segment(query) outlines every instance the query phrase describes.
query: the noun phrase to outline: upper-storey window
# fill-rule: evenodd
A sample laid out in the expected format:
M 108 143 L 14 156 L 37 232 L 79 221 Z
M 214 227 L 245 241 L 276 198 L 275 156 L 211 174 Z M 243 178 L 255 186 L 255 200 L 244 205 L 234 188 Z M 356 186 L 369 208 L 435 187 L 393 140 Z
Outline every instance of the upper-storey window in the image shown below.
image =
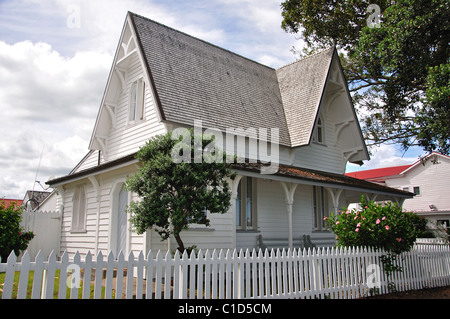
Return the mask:
M 129 97 L 129 122 L 132 123 L 143 120 L 144 116 L 145 100 L 145 83 L 141 78 L 132 84 Z
M 324 121 L 322 116 L 320 116 L 317 123 L 313 136 L 313 141 L 317 143 L 323 144 L 325 143 L 324 132 Z
M 135 83 L 132 87 L 130 94 L 130 113 L 129 120 L 131 121 L 135 121 L 136 116 L 137 98 L 137 86 Z

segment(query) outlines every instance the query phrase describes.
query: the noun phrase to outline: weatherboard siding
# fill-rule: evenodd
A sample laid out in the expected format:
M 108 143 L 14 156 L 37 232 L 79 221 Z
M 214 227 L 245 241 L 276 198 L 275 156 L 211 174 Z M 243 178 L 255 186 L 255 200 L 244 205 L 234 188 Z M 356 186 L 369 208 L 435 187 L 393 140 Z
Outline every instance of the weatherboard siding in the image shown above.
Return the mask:
M 408 187 L 410 192 L 413 192 L 413 187 L 420 187 L 420 195 L 413 196 L 414 198 L 405 200 L 403 207 L 406 211 L 424 212 L 430 212 L 430 205 L 433 205 L 440 211 L 450 210 L 450 203 L 449 199 L 450 193 L 450 159 L 443 156 L 437 156 L 439 164 L 433 164 L 432 158 L 428 159 L 423 166 L 422 162 L 412 168 L 401 177 L 386 180 L 386 185 L 393 188 L 401 189 Z
M 149 138 L 158 134 L 163 134 L 166 132 L 165 127 L 159 120 L 156 109 L 156 107 L 149 83 L 145 82 L 145 94 L 144 117 L 143 121 L 137 121 L 134 123 L 129 123 L 128 119 L 129 111 L 129 93 L 134 82 L 143 76 L 141 64 L 137 55 L 135 55 L 126 75 L 126 82 L 127 86 L 124 91 L 125 93 L 121 94 L 119 99 L 118 108 L 115 112 L 115 126 L 111 128 L 107 141 L 107 149 L 106 160 L 108 161 L 128 155 L 138 151 L 145 143 Z
M 257 195 L 256 199 L 257 211 L 256 215 L 257 231 L 238 231 L 236 234 L 236 249 L 259 248 L 258 241 L 258 236 L 261 235 L 265 238 L 283 238 L 288 240 L 288 218 L 284 192 L 280 182 L 273 181 L 269 181 L 262 179 L 257 179 Z M 292 218 L 292 227 L 294 239 L 302 238 L 303 235 L 310 235 L 314 234 L 314 237 L 323 237 L 328 238 L 331 236 L 329 232 L 323 232 L 313 231 L 313 187 L 308 185 L 298 185 L 295 191 Z M 329 202 L 328 207 L 331 207 Z
M 112 198 L 111 193 L 115 184 L 120 183 L 126 179 L 130 174 L 134 173 L 134 167 L 128 167 L 117 171 L 100 174 L 97 178 L 100 185 L 98 197 L 92 184 L 86 179 L 66 185 L 65 200 L 61 232 L 61 253 L 66 250 L 71 258 L 78 250 L 83 256 L 89 251 L 93 252 L 100 251 L 107 253 L 111 248 L 111 222 L 112 216 L 118 213 L 112 209 Z M 82 184 L 86 186 L 87 197 L 86 222 L 86 232 L 73 232 L 71 228 L 72 224 L 73 208 L 73 197 L 76 187 Z M 134 232 L 127 231 L 127 254 L 131 251 L 138 252 L 145 248 L 143 235 L 138 235 Z M 132 193 L 131 200 L 137 200 L 137 196 Z M 98 236 L 97 247 L 96 246 L 96 237 Z
M 298 167 L 333 173 L 342 174 L 345 172 L 345 165 L 343 162 L 343 154 L 342 150 L 337 143 L 333 122 L 326 112 L 322 114 L 325 123 L 324 128 L 324 138 L 325 140 L 323 144 L 312 142 L 308 145 L 294 149 L 294 160 L 292 165 Z

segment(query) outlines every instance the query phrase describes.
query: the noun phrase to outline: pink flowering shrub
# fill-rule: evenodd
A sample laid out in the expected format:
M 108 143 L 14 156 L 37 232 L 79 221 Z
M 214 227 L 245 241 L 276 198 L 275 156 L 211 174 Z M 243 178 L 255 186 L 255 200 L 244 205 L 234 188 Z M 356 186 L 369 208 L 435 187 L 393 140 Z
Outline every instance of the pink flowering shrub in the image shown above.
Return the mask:
M 374 202 L 368 202 L 362 195 L 360 204 L 363 209 L 350 211 L 346 210 L 330 217 L 326 219 L 327 226 L 336 234 L 337 246 L 353 246 L 382 248 L 397 254 L 410 250 L 416 240 L 426 229 L 426 220 L 413 213 L 403 211 L 396 203 L 378 204 Z

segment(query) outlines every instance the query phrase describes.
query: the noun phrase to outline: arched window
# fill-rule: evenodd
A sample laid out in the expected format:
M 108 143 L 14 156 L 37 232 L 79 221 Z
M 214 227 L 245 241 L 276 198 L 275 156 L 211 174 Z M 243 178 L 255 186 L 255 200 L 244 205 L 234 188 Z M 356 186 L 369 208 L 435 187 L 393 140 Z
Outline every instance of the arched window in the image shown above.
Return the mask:
M 86 232 L 86 218 L 87 202 L 86 189 L 85 185 L 82 185 L 75 188 L 73 199 L 73 206 L 72 219 L 71 232 Z
M 324 121 L 322 116 L 320 116 L 316 125 L 316 127 L 313 136 L 313 141 L 317 143 L 323 144 L 325 143 L 324 132 L 325 131 L 324 126 Z
M 129 122 L 133 123 L 144 119 L 145 97 L 145 83 L 142 78 L 133 83 L 130 90 L 129 99 Z
M 130 93 L 130 113 L 129 120 L 131 121 L 135 121 L 136 119 L 137 98 L 137 85 L 135 82 L 132 87 Z

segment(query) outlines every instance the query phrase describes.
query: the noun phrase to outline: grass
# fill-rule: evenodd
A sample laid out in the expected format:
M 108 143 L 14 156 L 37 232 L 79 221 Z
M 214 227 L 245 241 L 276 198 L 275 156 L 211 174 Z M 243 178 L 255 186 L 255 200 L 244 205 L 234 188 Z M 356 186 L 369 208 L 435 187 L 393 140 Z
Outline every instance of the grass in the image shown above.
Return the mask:
M 12 295 L 12 299 L 17 299 L 20 272 L 15 272 L 14 278 Z M 30 271 L 28 279 L 27 288 L 26 298 L 31 300 L 32 287 L 33 285 L 34 271 Z M 60 271 L 56 269 L 55 276 L 55 280 L 53 294 L 53 298 L 58 299 L 60 277 L 59 275 Z M 0 273 L 0 300 L 3 293 L 3 289 L 5 277 L 5 273 Z M 80 287 L 78 290 L 78 299 L 81 299 L 82 295 L 82 291 L 84 283 L 82 279 L 80 283 Z M 94 284 L 90 281 L 90 298 L 92 299 L 94 295 Z M 66 299 L 70 299 L 70 290 L 67 286 L 66 291 Z M 102 287 L 102 296 L 104 296 L 106 288 Z M 113 298 L 115 297 L 113 290 Z

